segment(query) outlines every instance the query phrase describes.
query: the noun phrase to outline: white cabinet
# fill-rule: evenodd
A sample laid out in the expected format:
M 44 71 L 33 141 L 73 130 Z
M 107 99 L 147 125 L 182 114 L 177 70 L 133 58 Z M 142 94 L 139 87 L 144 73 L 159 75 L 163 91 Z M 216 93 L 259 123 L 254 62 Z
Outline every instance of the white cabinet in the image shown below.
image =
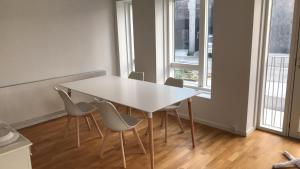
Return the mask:
M 30 151 L 30 147 L 32 144 L 30 141 L 21 135 L 20 135 L 19 139 L 15 142 L 9 145 L 2 147 L 0 147 L 0 169 L 32 169 L 30 156 L 31 152 Z

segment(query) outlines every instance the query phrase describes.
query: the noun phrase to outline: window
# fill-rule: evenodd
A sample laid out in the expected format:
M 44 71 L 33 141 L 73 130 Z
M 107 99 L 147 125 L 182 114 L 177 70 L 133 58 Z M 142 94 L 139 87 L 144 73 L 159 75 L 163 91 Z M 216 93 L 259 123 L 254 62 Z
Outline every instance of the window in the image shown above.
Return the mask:
M 127 77 L 130 72 L 135 70 L 134 53 L 134 48 L 133 27 L 133 20 L 132 9 L 132 5 L 131 1 L 125 0 L 123 1 L 117 1 L 116 3 L 117 21 L 118 35 L 119 53 L 120 71 L 120 75 L 123 77 Z
M 169 49 L 170 47 L 169 56 L 169 73 L 171 77 L 183 79 L 185 86 L 207 89 L 211 88 L 212 57 L 213 37 L 213 31 L 212 18 L 214 0 L 171 0 L 169 4 Z

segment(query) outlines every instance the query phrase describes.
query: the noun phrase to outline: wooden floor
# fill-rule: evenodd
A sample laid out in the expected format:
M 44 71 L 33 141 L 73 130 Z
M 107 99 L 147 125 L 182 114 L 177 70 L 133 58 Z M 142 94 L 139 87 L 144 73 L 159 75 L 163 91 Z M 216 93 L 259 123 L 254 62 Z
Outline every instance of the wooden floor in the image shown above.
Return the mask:
M 185 134 L 179 134 L 180 129 L 174 118 L 169 117 L 169 139 L 167 144 L 164 143 L 164 130 L 160 126 L 159 116 L 154 116 L 154 123 L 155 161 L 155 168 L 160 169 L 225 169 L 229 168 L 242 169 L 271 169 L 272 164 L 278 162 L 287 160 L 280 154 L 284 150 L 288 150 L 296 156 L 300 156 L 300 145 L 298 141 L 259 131 L 256 131 L 247 138 L 237 136 L 223 131 L 199 124 L 195 125 L 196 148 L 192 149 L 189 125 L 188 121 L 184 121 Z M 82 120 L 81 129 L 81 147 L 76 149 L 76 143 L 75 120 L 71 129 L 64 138 L 64 133 L 66 118 L 60 118 L 55 120 L 20 130 L 19 131 L 33 142 L 32 153 L 32 161 L 33 169 L 79 169 L 100 168 L 107 169 L 112 168 L 116 169 L 122 167 L 122 163 L 119 139 L 115 136 L 111 137 L 104 156 L 104 159 L 100 159 L 99 150 L 101 144 L 101 140 L 97 134 L 95 128 L 90 132 L 86 124 Z M 126 133 L 125 137 L 126 142 L 125 148 L 127 168 L 132 169 L 142 169 L 149 168 L 149 159 L 148 155 L 143 155 L 140 150 L 132 133 Z M 146 120 L 138 130 L 145 146 L 147 146 L 148 140 L 144 134 L 146 129 Z M 99 115 L 96 116 L 99 121 Z

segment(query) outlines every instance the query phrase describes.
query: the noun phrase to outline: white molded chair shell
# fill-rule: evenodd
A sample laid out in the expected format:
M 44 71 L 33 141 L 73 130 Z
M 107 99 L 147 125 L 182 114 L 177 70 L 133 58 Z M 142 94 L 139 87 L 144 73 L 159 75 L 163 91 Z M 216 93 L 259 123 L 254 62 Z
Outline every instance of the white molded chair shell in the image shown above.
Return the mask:
M 58 87 L 54 87 L 54 88 L 59 94 L 63 101 L 65 106 L 65 110 L 69 115 L 74 116 L 82 116 L 87 114 L 90 113 L 94 112 L 96 109 L 96 108 L 89 104 L 84 102 L 80 102 L 76 104 L 73 103 L 70 97 L 66 92 L 62 90 L 57 88 Z
M 177 79 L 170 77 L 166 80 L 165 85 L 177 87 L 183 88 L 183 80 L 181 79 Z
M 165 85 L 177 87 L 183 88 L 183 85 L 184 83 L 182 79 L 177 79 L 170 77 L 166 80 Z M 181 102 L 177 102 L 179 103 L 176 103 L 172 105 L 165 108 L 164 107 L 165 111 L 167 109 L 173 110 L 171 109 L 176 109 L 180 107 Z
M 77 138 L 77 147 L 80 147 L 80 119 L 81 117 L 85 118 L 85 120 L 90 130 L 91 130 L 91 127 L 89 121 L 89 117 L 95 125 L 101 138 L 103 137 L 103 135 L 92 113 L 96 111 L 97 110 L 96 107 L 95 107 L 88 103 L 84 102 L 80 102 L 76 104 L 73 103 L 69 95 L 64 91 L 56 87 L 53 88 L 58 92 L 64 103 L 65 107 L 65 111 L 68 113 L 67 120 L 67 127 L 66 127 L 68 130 L 69 124 L 72 118 L 76 118 Z
M 54 87 L 54 88 L 59 94 L 63 101 L 65 106 L 65 110 L 69 115 L 76 116 L 81 116 L 82 114 L 82 113 L 78 106 L 75 105 L 72 101 L 70 97 L 66 92 L 62 90 L 57 88 L 58 87 Z
M 179 102 L 172 105 L 166 107 L 160 110 L 161 111 L 165 112 L 164 117 L 162 113 L 161 124 L 161 126 L 163 126 L 163 122 L 165 122 L 165 142 L 167 142 L 167 132 L 168 116 L 168 112 L 173 112 L 177 118 L 177 120 L 181 129 L 182 133 L 184 132 L 184 129 L 178 112 L 177 111 L 178 108 L 180 108 L 182 102 Z M 166 80 L 165 85 L 177 87 L 183 88 L 183 81 L 182 79 L 178 79 L 172 78 L 171 77 Z
M 125 114 L 120 114 L 112 103 L 105 101 L 99 101 L 95 99 L 96 101 L 95 105 L 96 105 L 101 114 L 103 122 L 105 126 L 113 131 L 123 131 L 128 130 L 134 127 L 141 121 L 136 118 Z
M 128 77 L 130 79 L 132 79 L 144 81 L 144 72 L 131 72 Z

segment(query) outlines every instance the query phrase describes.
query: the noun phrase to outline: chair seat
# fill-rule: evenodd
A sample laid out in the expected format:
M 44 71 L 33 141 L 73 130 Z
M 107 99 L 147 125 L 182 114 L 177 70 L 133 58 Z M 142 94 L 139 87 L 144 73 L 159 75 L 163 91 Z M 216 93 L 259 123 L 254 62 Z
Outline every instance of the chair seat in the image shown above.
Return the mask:
M 142 122 L 142 119 L 139 119 L 135 117 L 127 115 L 128 114 L 121 113 L 120 114 L 125 121 L 129 126 L 134 127 L 137 125 L 141 122 Z
M 97 108 L 90 104 L 85 102 L 80 102 L 76 104 L 79 108 L 84 114 L 84 115 L 90 113 L 94 112 L 98 109 Z
M 178 105 L 171 105 L 169 106 L 168 106 L 164 108 L 159 110 L 160 111 L 168 111 L 175 110 L 181 107 Z

